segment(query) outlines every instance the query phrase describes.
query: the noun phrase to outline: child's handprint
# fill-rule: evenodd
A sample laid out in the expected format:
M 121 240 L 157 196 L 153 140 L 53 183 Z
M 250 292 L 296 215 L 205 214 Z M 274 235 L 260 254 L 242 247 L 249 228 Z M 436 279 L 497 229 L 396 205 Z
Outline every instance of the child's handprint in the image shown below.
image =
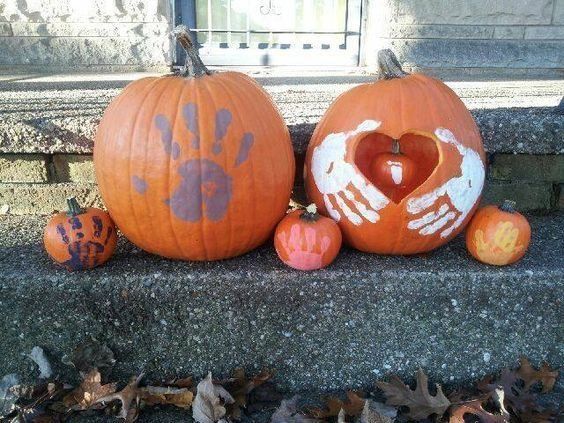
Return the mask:
M 328 236 L 324 236 L 321 240 L 321 248 L 319 252 L 314 251 L 316 240 L 316 231 L 312 228 L 305 228 L 303 238 L 299 225 L 295 224 L 290 228 L 290 235 L 288 238 L 285 232 L 278 233 L 278 238 L 288 258 L 287 264 L 294 268 L 301 270 L 310 270 L 322 268 L 322 262 L 323 256 L 330 246 L 331 240 Z M 305 250 L 302 245 L 304 236 L 305 238 Z
M 475 234 L 476 253 L 480 259 L 488 263 L 495 264 L 505 264 L 517 253 L 521 251 L 524 247 L 523 245 L 517 245 L 519 230 L 513 226 L 512 222 L 502 222 L 496 229 L 492 242 L 487 242 L 484 237 L 484 232 L 478 229 Z
M 180 219 L 191 222 L 199 221 L 203 217 L 215 221 L 221 220 L 227 211 L 232 196 L 233 186 L 233 180 L 229 173 L 219 164 L 209 158 L 189 159 L 179 164 L 176 170 L 181 177 L 181 181 L 170 198 L 164 200 L 171 208 L 174 215 Z M 214 156 L 223 153 L 224 143 L 230 141 L 228 134 L 233 117 L 229 110 L 223 108 L 216 111 L 214 138 L 211 150 Z M 165 152 L 175 160 L 180 157 L 182 148 L 179 142 L 173 140 L 173 132 L 169 120 L 163 115 L 157 115 L 154 122 L 161 135 L 161 141 Z M 200 132 L 198 106 L 193 103 L 189 103 L 182 107 L 182 115 L 186 127 L 193 137 L 190 141 L 191 146 L 196 149 L 200 149 L 202 136 Z M 237 167 L 246 162 L 254 142 L 254 135 L 247 131 L 239 142 L 239 150 L 232 167 Z M 133 187 L 142 195 L 147 189 L 147 182 L 136 176 L 132 176 Z

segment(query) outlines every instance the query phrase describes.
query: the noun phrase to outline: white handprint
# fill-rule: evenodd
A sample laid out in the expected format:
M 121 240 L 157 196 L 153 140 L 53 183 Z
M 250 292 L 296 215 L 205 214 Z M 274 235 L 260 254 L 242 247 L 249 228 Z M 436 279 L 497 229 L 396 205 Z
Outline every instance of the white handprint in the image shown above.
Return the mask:
M 389 199 L 378 190 L 358 172 L 353 165 L 345 161 L 348 142 L 361 132 L 374 131 L 380 126 L 381 122 L 373 120 L 365 120 L 357 126 L 355 130 L 345 132 L 329 134 L 313 152 L 311 169 L 317 189 L 322 193 L 326 208 L 331 217 L 337 221 L 341 219 L 341 211 L 354 225 L 360 225 L 364 219 L 375 224 L 380 218 L 378 211 L 389 204 Z M 345 199 L 350 201 L 354 206 L 355 210 L 348 206 Z M 357 190 L 361 198 L 357 198 L 352 188 Z
M 485 176 L 484 164 L 477 152 L 460 144 L 451 131 L 440 127 L 434 133 L 441 142 L 454 145 L 462 156 L 460 175 L 451 179 L 441 186 L 430 192 L 419 197 L 409 199 L 407 203 L 407 209 L 410 214 L 417 215 L 434 206 L 441 196 L 447 195 L 451 205 L 445 203 L 436 211 L 431 211 L 418 218 L 411 220 L 408 224 L 408 228 L 412 230 L 418 230 L 421 235 L 431 235 L 442 229 L 440 234 L 442 238 L 448 237 L 466 218 L 480 196 L 483 187 Z

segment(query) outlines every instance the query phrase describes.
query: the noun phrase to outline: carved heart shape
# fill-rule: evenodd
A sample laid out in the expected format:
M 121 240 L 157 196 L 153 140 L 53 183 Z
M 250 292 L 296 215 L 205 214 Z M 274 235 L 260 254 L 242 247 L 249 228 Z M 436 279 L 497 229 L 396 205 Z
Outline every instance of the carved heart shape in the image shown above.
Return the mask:
M 409 177 L 404 180 L 396 179 L 397 185 L 389 183 L 383 176 L 374 170 L 374 164 L 384 158 L 392 157 L 393 138 L 385 134 L 373 132 L 366 135 L 358 142 L 355 152 L 354 160 L 357 167 L 368 180 L 394 203 L 399 204 L 402 200 L 426 181 L 436 168 L 439 162 L 439 153 L 436 142 L 433 138 L 424 135 L 413 133 L 405 133 L 398 140 L 402 156 L 414 165 Z M 386 160 L 393 170 L 398 169 L 399 164 Z

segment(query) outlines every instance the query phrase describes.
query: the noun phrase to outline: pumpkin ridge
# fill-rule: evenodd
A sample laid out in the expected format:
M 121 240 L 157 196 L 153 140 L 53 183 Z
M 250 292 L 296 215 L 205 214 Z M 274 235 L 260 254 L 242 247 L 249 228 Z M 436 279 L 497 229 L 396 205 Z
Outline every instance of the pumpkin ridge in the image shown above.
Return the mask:
M 132 126 L 132 132 L 129 138 L 128 143 L 128 156 L 131 157 L 133 146 L 135 142 L 139 118 L 143 106 L 137 109 L 135 114 L 134 123 Z M 129 198 L 129 207 L 134 220 L 137 231 L 137 238 L 141 239 L 139 232 L 140 230 L 138 223 L 137 213 L 135 211 L 135 206 L 132 200 L 132 190 L 128 189 L 127 195 Z M 147 89 L 143 96 L 143 100 L 141 104 L 145 104 L 145 101 L 152 92 L 157 85 L 160 80 L 158 78 L 153 81 L 146 87 Z M 130 187 L 132 175 L 131 170 L 131 161 L 129 161 L 127 168 L 127 186 Z

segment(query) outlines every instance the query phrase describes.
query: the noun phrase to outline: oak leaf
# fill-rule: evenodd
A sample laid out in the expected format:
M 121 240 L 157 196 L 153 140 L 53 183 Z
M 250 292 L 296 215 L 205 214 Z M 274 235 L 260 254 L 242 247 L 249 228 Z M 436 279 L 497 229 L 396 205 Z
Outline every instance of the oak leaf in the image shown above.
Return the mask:
M 308 410 L 308 414 L 315 418 L 322 419 L 338 416 L 341 410 L 344 410 L 345 414 L 349 416 L 360 416 L 363 411 L 365 404 L 365 400 L 360 392 L 352 391 L 347 391 L 347 400 L 343 401 L 336 397 L 329 397 L 325 399 L 325 408 L 311 408 Z
M 280 406 L 274 413 L 271 418 L 271 423 L 321 423 L 321 420 L 311 417 L 305 415 L 298 410 L 298 404 L 299 396 L 295 396 L 289 400 L 282 400 Z
M 517 377 L 514 371 L 504 368 L 499 378 L 495 380 L 491 375 L 487 376 L 478 382 L 477 386 L 480 391 L 493 395 L 498 388 L 502 388 L 504 393 L 504 404 L 517 415 L 522 412 L 529 409 L 536 409 L 537 405 L 536 398 L 532 393 L 528 392 L 519 386 Z
M 121 401 L 121 408 L 118 417 L 125 419 L 126 423 L 134 422 L 137 419 L 139 410 L 139 383 L 143 376 L 143 373 L 136 378 L 133 378 L 127 386 L 120 391 L 98 399 L 95 403 L 103 404 L 107 404 L 113 401 Z
M 428 377 L 420 368 L 417 373 L 417 379 L 415 391 L 413 390 L 398 377 L 394 375 L 389 383 L 385 382 L 377 382 L 377 386 L 383 391 L 386 397 L 386 405 L 402 406 L 410 408 L 407 416 L 415 420 L 421 420 L 426 418 L 433 414 L 437 414 L 440 418 L 451 404 L 451 403 L 444 394 L 440 385 L 436 385 L 437 392 L 435 396 L 430 394 L 428 388 Z
M 226 389 L 219 385 L 214 385 L 211 372 L 197 385 L 197 393 L 193 403 L 193 417 L 196 422 L 201 423 L 207 423 L 224 422 L 224 417 L 226 414 L 225 404 L 232 404 L 234 400 L 230 393 Z
M 149 406 L 160 405 L 173 405 L 177 407 L 187 409 L 192 405 L 194 394 L 190 389 L 184 388 L 167 387 L 159 386 L 149 386 L 139 389 L 139 395 L 140 401 Z
M 267 382 L 272 376 L 271 372 L 263 371 L 250 379 L 248 379 L 243 368 L 238 368 L 233 372 L 233 377 L 225 381 L 224 385 L 235 401 L 227 406 L 227 415 L 235 420 L 239 420 L 241 417 L 241 408 L 245 408 L 247 406 L 248 396 L 253 390 Z
M 534 369 L 534 368 L 526 357 L 520 357 L 520 366 L 516 373 L 517 377 L 525 382 L 524 390 L 527 391 L 534 385 L 537 383 L 542 383 L 542 393 L 548 393 L 552 390 L 558 377 L 559 372 L 557 370 L 553 370 L 545 361 L 538 370 Z
M 481 423 L 509 423 L 509 417 L 502 415 L 495 415 L 487 411 L 483 408 L 481 400 L 475 400 L 453 406 L 450 413 L 449 423 L 465 423 L 464 415 L 471 415 L 478 418 Z
M 85 410 L 96 404 L 100 398 L 103 398 L 116 392 L 117 388 L 117 383 L 111 383 L 102 385 L 100 372 L 95 368 L 85 375 L 83 380 L 79 386 L 63 398 L 63 403 L 69 410 Z

